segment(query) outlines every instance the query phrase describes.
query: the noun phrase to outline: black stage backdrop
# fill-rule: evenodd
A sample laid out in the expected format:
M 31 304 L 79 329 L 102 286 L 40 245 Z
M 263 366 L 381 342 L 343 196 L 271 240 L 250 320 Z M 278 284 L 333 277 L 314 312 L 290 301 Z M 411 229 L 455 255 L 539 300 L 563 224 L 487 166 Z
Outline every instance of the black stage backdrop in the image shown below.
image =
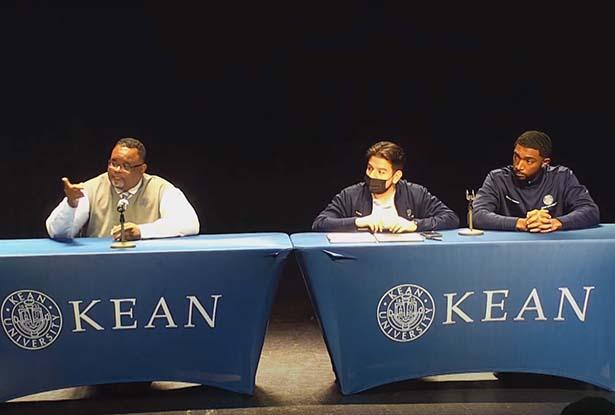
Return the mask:
M 165 177 L 181 188 L 195 207 L 202 223 L 202 233 L 273 231 L 294 232 L 308 231 L 315 216 L 341 188 L 361 180 L 364 170 L 363 154 L 370 144 L 381 139 L 395 140 L 409 152 L 404 176 L 427 187 L 464 218 L 466 188 L 478 189 L 489 170 L 509 163 L 514 139 L 526 129 L 539 129 L 551 134 L 555 147 L 554 161 L 571 167 L 601 207 L 602 222 L 615 222 L 611 166 L 615 127 L 613 41 L 615 30 L 605 10 L 523 8 L 517 4 L 490 10 L 449 9 L 443 4 L 439 10 L 402 9 L 373 3 L 355 2 L 347 7 L 294 2 L 285 6 L 215 2 L 190 3 L 176 2 L 134 4 L 128 8 L 76 8 L 31 2 L 21 2 L 0 12 L 0 145 L 0 172 L 4 180 L 4 194 L 0 209 L 0 238 L 45 237 L 44 220 L 63 195 L 60 177 L 69 176 L 75 183 L 103 172 L 114 141 L 123 136 L 139 137 L 148 147 L 149 172 Z

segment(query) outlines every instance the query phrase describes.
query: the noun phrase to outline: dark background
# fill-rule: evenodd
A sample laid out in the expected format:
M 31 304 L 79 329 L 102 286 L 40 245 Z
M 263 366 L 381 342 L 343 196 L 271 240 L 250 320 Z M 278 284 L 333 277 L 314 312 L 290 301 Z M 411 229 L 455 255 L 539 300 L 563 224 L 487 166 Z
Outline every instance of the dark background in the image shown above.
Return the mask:
M 601 208 L 602 222 L 615 222 L 611 169 L 613 148 L 615 73 L 612 59 L 615 30 L 606 10 L 526 7 L 519 4 L 474 10 L 440 5 L 434 10 L 392 7 L 392 3 L 354 2 L 346 6 L 295 2 L 283 6 L 258 2 L 219 3 L 150 2 L 115 8 L 52 7 L 49 3 L 19 2 L 0 11 L 0 170 L 5 189 L 0 209 L 0 236 L 4 238 L 46 237 L 44 220 L 63 196 L 60 177 L 67 176 L 76 183 L 102 173 L 114 142 L 125 135 L 138 137 L 147 145 L 149 172 L 165 177 L 183 190 L 198 212 L 204 233 L 273 231 L 292 232 L 309 231 L 313 219 L 339 190 L 362 179 L 365 149 L 376 140 L 389 139 L 401 144 L 409 154 L 404 176 L 423 185 L 465 218 L 465 188 L 478 189 L 489 170 L 509 163 L 514 139 L 526 129 L 546 130 L 555 143 L 554 163 L 571 167 Z

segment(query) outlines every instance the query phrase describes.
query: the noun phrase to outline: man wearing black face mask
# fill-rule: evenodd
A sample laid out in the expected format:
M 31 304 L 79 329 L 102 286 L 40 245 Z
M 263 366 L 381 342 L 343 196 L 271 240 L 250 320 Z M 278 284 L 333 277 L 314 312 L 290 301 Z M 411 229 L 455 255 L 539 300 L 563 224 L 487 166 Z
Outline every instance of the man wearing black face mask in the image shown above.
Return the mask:
M 550 136 L 539 131 L 527 131 L 517 138 L 513 153 L 512 165 L 489 172 L 473 204 L 473 223 L 478 229 L 513 230 L 546 233 L 564 229 L 575 229 L 591 227 L 599 223 L 600 219 L 599 210 L 586 188 L 581 185 L 571 170 L 563 166 L 550 166 L 552 147 Z
M 319 232 L 339 231 L 354 231 L 360 229 L 368 229 L 372 232 L 390 231 L 395 233 L 449 229 L 458 227 L 459 221 L 457 215 L 422 186 L 407 181 L 402 179 L 402 169 L 405 157 L 403 149 L 392 142 L 382 141 L 371 146 L 366 153 L 367 163 L 365 181 L 346 188 L 340 192 L 313 222 L 312 229 Z

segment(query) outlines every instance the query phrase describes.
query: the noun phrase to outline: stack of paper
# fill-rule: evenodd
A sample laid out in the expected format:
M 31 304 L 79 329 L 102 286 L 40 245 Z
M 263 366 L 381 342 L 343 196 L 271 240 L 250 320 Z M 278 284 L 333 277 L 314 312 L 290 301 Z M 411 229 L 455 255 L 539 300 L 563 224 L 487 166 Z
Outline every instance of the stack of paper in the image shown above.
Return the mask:
M 326 235 L 330 243 L 334 244 L 337 243 L 367 243 L 390 242 L 421 242 L 425 239 L 420 233 L 400 233 L 402 234 L 384 233 L 354 232 L 349 232 L 347 233 L 329 233 Z
M 373 234 L 366 232 L 349 232 L 345 233 L 329 233 L 326 235 L 330 243 L 376 243 L 377 241 Z
M 426 239 L 421 234 L 417 233 L 375 233 L 374 235 L 376 240 L 379 242 L 422 242 Z

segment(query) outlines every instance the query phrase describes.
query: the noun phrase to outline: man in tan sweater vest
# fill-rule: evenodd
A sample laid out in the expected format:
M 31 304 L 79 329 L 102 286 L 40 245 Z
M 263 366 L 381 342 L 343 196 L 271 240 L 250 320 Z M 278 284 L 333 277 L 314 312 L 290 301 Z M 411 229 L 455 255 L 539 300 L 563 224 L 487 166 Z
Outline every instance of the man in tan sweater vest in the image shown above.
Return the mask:
M 62 178 L 65 197 L 49 216 L 46 222 L 47 231 L 51 238 L 71 239 L 80 233 L 84 236 L 97 237 L 113 236 L 117 240 L 120 236 L 119 217 L 117 206 L 121 198 L 127 199 L 128 203 L 124 214 L 126 219 L 125 228 L 126 240 L 132 240 L 190 235 L 199 233 L 199 223 L 196 213 L 181 191 L 163 178 L 145 173 L 147 168 L 145 147 L 139 140 L 132 138 L 122 138 L 114 145 L 108 164 L 107 171 L 83 183 L 74 184 L 66 177 Z

